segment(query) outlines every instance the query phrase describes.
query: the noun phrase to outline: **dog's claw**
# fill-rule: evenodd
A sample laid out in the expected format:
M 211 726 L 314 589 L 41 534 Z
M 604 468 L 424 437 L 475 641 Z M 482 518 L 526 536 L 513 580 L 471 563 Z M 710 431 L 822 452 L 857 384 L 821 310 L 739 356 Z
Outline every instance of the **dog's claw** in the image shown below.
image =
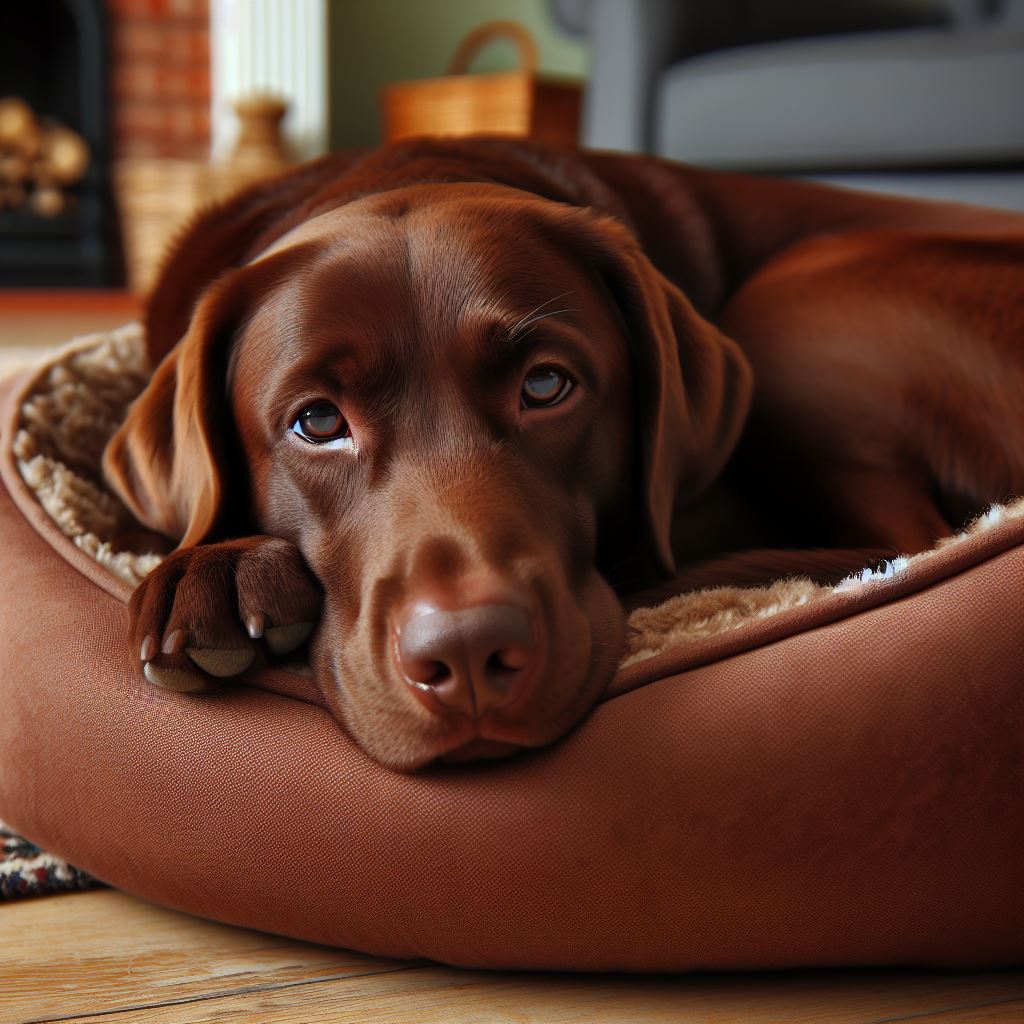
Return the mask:
M 143 640 L 141 645 L 139 657 L 141 662 L 145 663 L 149 662 L 156 656 L 157 650 L 157 637 L 153 634 L 148 634 Z
M 205 681 L 200 677 L 192 673 L 176 668 L 158 666 L 151 662 L 147 662 L 142 669 L 147 681 L 160 688 L 176 692 L 192 692 L 206 688 Z
M 308 622 L 300 622 L 295 624 L 271 627 L 265 630 L 264 638 L 269 649 L 276 655 L 286 654 L 296 649 L 304 643 L 312 633 L 314 628 L 314 623 Z
M 186 642 L 186 636 L 184 630 L 179 628 L 174 630 L 165 637 L 162 647 L 162 654 L 170 656 L 179 654 L 184 650 Z
M 198 667 L 210 675 L 221 678 L 235 676 L 249 668 L 255 659 L 255 651 L 249 648 L 205 649 L 189 648 L 184 652 Z

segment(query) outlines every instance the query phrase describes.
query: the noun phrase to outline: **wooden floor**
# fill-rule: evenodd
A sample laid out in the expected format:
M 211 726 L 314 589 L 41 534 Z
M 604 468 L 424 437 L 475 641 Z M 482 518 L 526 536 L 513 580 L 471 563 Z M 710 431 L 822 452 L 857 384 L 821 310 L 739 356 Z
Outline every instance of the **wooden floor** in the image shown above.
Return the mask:
M 155 907 L 109 889 L 0 904 L 0 1022 L 89 1021 L 93 1024 L 222 1021 L 282 1024 L 324 1022 L 538 1022 L 542 1024 L 565 1022 L 765 1024 L 772 1021 L 841 1024 L 912 1020 L 926 1024 L 1024 1024 L 1024 970 L 971 973 L 915 971 L 843 971 L 646 978 L 505 974 L 458 971 L 432 965 L 389 962 L 211 923 Z M 137 304 L 128 296 L 49 296 L 0 293 L 0 373 L 75 335 L 116 326 L 137 316 Z
M 0 376 L 36 359 L 41 353 L 60 345 L 76 336 L 114 328 L 138 318 L 140 310 L 139 298 L 122 291 L 46 292 L 0 289 Z
M 25 900 L 0 907 L 0 1020 L 5 1024 L 62 1020 L 100 1024 L 235 1021 L 257 1024 L 311 1024 L 315 1022 L 500 1022 L 654 1024 L 797 1022 L 843 1024 L 911 1020 L 925 1024 L 1020 1024 L 1024 1019 L 1024 971 L 969 973 L 917 971 L 829 971 L 641 978 L 573 975 L 545 975 L 460 971 L 429 964 L 386 961 L 207 922 L 153 906 L 109 889 Z

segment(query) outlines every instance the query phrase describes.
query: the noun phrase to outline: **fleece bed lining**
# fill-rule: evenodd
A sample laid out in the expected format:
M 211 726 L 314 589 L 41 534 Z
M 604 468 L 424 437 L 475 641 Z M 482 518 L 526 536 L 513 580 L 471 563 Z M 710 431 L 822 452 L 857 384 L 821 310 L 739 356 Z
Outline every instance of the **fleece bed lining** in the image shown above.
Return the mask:
M 106 486 L 99 471 L 103 448 L 122 420 L 129 403 L 141 392 L 150 376 L 141 324 L 130 324 L 119 329 L 78 339 L 53 354 L 39 368 L 21 409 L 12 447 L 21 476 L 49 517 L 76 546 L 113 575 L 134 587 L 160 562 L 160 555 L 120 550 L 117 540 L 139 528 L 126 508 Z M 1024 518 L 1024 498 L 1008 504 L 992 506 L 960 532 L 940 540 L 932 550 L 891 560 L 880 569 L 866 569 L 845 579 L 837 587 L 823 586 L 801 577 L 783 579 L 763 587 L 721 587 L 684 593 L 653 607 L 639 608 L 630 613 L 627 648 L 620 667 L 626 667 L 660 654 L 829 597 L 837 591 L 852 591 L 901 574 L 907 568 L 1012 518 Z

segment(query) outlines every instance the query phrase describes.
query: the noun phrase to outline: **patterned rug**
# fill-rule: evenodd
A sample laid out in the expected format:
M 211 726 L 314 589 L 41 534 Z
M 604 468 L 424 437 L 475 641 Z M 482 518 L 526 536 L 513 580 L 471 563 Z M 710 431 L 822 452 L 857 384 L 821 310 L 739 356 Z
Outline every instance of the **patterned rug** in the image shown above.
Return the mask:
M 0 899 L 10 899 L 91 888 L 100 884 L 88 875 L 59 858 L 44 852 L 0 822 Z

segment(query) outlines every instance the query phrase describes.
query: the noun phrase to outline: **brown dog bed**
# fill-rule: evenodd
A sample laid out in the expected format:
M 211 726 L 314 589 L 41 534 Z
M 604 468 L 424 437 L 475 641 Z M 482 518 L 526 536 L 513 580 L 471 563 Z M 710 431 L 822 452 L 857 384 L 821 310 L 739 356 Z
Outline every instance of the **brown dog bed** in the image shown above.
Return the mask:
M 380 954 L 486 967 L 648 970 L 896 963 L 980 965 L 1017 961 L 1024 952 L 1024 902 L 1018 877 L 1024 851 L 1024 501 L 996 509 L 934 550 L 828 589 L 795 579 L 766 588 L 706 590 L 632 613 L 630 651 L 604 702 L 569 737 L 551 748 L 494 764 L 397 775 L 370 762 L 331 719 L 302 669 L 266 671 L 212 696 L 162 692 L 138 682 L 124 649 L 127 595 L 155 558 L 114 551 L 110 544 L 130 523 L 97 474 L 102 446 L 147 376 L 138 327 L 83 341 L 5 388 L 0 617 L 0 816 L 32 840 L 114 885 L 158 902 L 216 919 Z

